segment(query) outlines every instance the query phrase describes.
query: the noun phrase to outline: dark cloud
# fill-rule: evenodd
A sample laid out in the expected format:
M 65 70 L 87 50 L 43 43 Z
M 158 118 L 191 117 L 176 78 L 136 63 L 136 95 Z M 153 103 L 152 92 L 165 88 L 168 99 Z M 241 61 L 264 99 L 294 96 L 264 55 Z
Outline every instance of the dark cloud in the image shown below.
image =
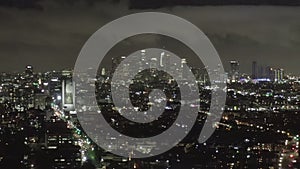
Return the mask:
M 292 6 L 296 6 L 300 5 L 300 1 L 298 0 L 149 0 L 145 1 L 139 0 L 130 0 L 130 8 L 133 9 L 155 9 L 164 7 L 183 6 L 216 6 L 223 5 L 221 6 L 228 5 L 271 5 Z
M 40 0 L 0 0 L 0 6 L 10 7 L 14 7 L 20 9 L 33 9 L 42 10 L 42 6 L 38 3 Z
M 41 4 L 48 0 L 0 0 L 0 6 L 15 8 L 22 9 L 28 9 L 43 10 L 44 8 L 45 7 Z M 81 5 L 85 5 L 92 6 L 96 3 L 103 2 L 108 2 L 114 4 L 118 3 L 121 1 L 119 0 L 53 0 L 51 1 L 61 6 L 66 7 L 75 6 L 79 4 Z

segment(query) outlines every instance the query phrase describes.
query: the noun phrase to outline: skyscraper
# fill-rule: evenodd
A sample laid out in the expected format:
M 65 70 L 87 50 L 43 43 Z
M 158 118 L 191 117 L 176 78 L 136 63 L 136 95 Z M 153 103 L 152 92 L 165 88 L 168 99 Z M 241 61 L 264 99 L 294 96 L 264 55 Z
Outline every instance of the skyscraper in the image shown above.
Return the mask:
M 276 68 L 271 68 L 270 70 L 271 80 L 275 82 L 282 82 L 284 79 L 284 69 Z
M 74 111 L 75 109 L 74 104 L 75 106 L 75 86 L 74 82 L 70 79 L 64 79 L 62 82 L 62 100 L 63 110 L 68 111 Z
M 233 61 L 230 61 L 230 80 L 233 82 L 237 81 L 239 78 L 239 62 L 235 60 L 231 60 Z
M 33 66 L 29 65 L 27 65 L 25 71 L 26 75 L 32 75 L 33 73 Z

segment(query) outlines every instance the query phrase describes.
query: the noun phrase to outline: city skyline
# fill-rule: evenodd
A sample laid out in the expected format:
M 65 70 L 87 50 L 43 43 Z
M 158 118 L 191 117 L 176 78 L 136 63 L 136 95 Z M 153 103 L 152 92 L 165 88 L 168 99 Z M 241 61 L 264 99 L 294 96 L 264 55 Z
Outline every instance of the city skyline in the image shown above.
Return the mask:
M 285 69 L 284 69 L 280 67 L 276 67 L 268 65 L 263 65 L 259 63 L 256 61 L 252 61 L 251 67 L 251 71 L 246 73 L 247 72 L 244 72 L 240 71 L 240 67 L 244 67 L 243 66 L 242 64 L 241 66 L 239 60 L 229 60 L 231 61 L 227 61 L 227 65 L 223 65 L 228 68 L 224 70 L 226 71 L 224 72 L 228 75 L 228 79 L 232 79 L 232 74 L 236 74 L 236 78 L 242 78 L 249 77 L 252 79 L 263 79 L 261 78 L 271 79 L 270 76 L 269 71 L 271 71 L 280 70 L 284 72 L 282 76 L 283 77 L 288 76 L 295 77 L 299 77 L 299 76 L 290 72 L 286 72 Z M 98 73 L 101 74 L 104 70 L 104 72 L 109 71 L 109 72 L 117 66 L 115 62 L 114 61 L 112 57 L 112 64 L 108 66 L 99 68 Z M 9 74 L 17 74 L 26 73 L 27 68 L 29 67 L 34 68 L 34 66 L 30 64 L 28 64 L 22 69 L 24 70 L 9 72 L 0 72 L 0 73 Z M 68 69 L 49 70 L 43 71 L 39 71 L 35 69 L 34 70 L 35 73 L 59 72 L 64 71 L 70 71 L 72 72 L 74 70 L 66 68 Z M 191 65 L 190 68 L 195 69 L 201 69 L 205 70 L 206 73 L 207 71 L 208 70 L 204 67 L 200 67 L 195 68 Z M 234 69 L 232 65 L 233 63 L 236 65 Z M 184 57 L 183 59 L 185 62 L 187 61 Z M 166 65 L 164 65 L 164 67 L 169 67 Z M 156 63 L 159 64 L 163 64 L 161 63 Z M 256 65 L 254 68 L 254 64 Z M 121 57 L 124 58 L 126 57 Z M 122 61 L 117 61 L 120 62 Z
M 146 105 L 149 89 L 158 87 L 166 92 L 166 98 L 171 97 L 165 106 L 165 112 L 158 119 L 146 124 L 141 124 L 126 120 L 112 101 L 109 78 L 112 74 L 103 74 L 97 78 L 96 92 L 99 109 L 98 113 L 91 105 L 80 105 L 81 92 L 87 92 L 80 89 L 83 84 L 77 83 L 75 92 L 73 88 L 71 71 L 61 71 L 42 73 L 35 72 L 33 67 L 29 65 L 24 69 L 24 73 L 12 75 L 4 74 L 0 75 L 0 136 L 0 167 L 7 168 L 51 169 L 55 168 L 86 169 L 89 162 L 98 168 L 103 167 L 129 169 L 154 168 L 161 169 L 170 168 L 174 169 L 181 168 L 271 168 L 283 169 L 286 165 L 290 168 L 299 167 L 299 116 L 300 88 L 299 77 L 295 79 L 291 78 L 268 81 L 248 81 L 240 82 L 235 79 L 239 73 L 239 63 L 231 60 L 232 75 L 227 82 L 227 97 L 226 104 L 221 121 L 214 124 L 216 130 L 212 137 L 204 143 L 198 143 L 197 138 L 204 122 L 210 110 L 211 88 L 209 82 L 205 82 L 205 78 L 198 82 L 200 102 L 186 105 L 193 107 L 200 105 L 197 121 L 187 137 L 168 152 L 146 159 L 136 159 L 133 153 L 128 157 L 119 157 L 104 150 L 95 143 L 96 139 L 112 141 L 116 138 L 112 136 L 104 137 L 91 137 L 83 127 L 77 116 L 83 110 L 88 110 L 88 120 L 93 115 L 98 116 L 100 111 L 110 126 L 119 132 L 132 137 L 146 137 L 160 133 L 170 126 L 175 124 L 176 114 L 180 105 L 176 83 L 171 83 L 168 79 L 173 78 L 154 71 L 143 71 L 134 81 L 130 91 L 131 101 L 141 109 L 147 109 Z M 158 142 L 137 142 L 136 151 L 147 154 L 154 148 L 158 146 Z M 117 87 L 123 86 L 123 80 L 112 83 Z M 89 73 L 84 73 L 81 80 L 85 81 Z M 159 101 L 154 101 L 150 106 L 158 106 Z M 184 74 L 184 69 L 179 69 L 177 73 Z M 72 101 L 76 96 L 75 110 Z M 117 148 L 114 144 L 110 146 L 111 150 Z M 124 149 L 129 145 L 120 143 Z M 181 76 L 180 81 L 185 81 L 185 76 Z M 175 125 L 183 129 L 186 125 Z M 123 107 L 122 112 L 130 109 Z M 115 61 L 116 66 L 121 63 Z M 165 66 L 164 62 L 158 66 Z M 182 64 L 187 60 L 181 60 Z M 156 61 L 149 58 L 150 61 Z M 124 95 L 118 97 L 123 98 Z
M 300 60 L 300 0 L 0 0 L 0 169 L 201 169 L 205 168 L 214 169 L 226 168 L 231 169 L 293 169 L 300 168 L 300 70 L 298 65 Z

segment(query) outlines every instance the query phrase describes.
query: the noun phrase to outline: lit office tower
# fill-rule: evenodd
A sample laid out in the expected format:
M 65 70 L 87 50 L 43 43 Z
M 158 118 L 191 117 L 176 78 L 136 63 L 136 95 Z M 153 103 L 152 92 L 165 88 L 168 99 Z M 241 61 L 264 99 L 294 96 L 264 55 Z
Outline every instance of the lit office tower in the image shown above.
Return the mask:
M 160 67 L 164 67 L 165 66 L 163 62 L 164 61 L 165 53 L 166 52 L 162 52 L 160 56 Z
M 150 64 L 150 68 L 153 69 L 153 68 L 157 68 L 158 59 L 155 57 L 153 57 L 149 60 L 151 60 Z
M 34 107 L 34 91 L 36 87 L 34 82 L 35 82 L 33 75 L 33 70 L 32 66 L 26 66 L 25 73 L 20 77 L 18 77 L 18 81 L 17 82 L 11 90 L 12 91 L 13 91 L 11 95 L 10 96 L 11 100 L 10 102 L 12 103 L 14 111 L 23 111 L 28 109 Z
M 62 81 L 62 105 L 63 110 L 68 112 L 76 110 L 75 109 L 75 85 L 73 81 L 71 79 L 67 78 Z
M 170 60 L 170 55 L 168 53 L 164 52 L 162 52 L 160 56 L 160 67 L 162 67 L 164 71 L 168 72 L 166 71 L 170 70 L 171 65 Z
M 258 62 L 254 61 L 252 63 L 252 79 L 256 79 L 257 77 L 257 63 Z
M 146 67 L 144 67 L 146 63 L 148 69 L 149 68 L 150 68 L 149 60 L 147 58 L 147 54 L 145 49 L 139 51 L 140 53 L 136 56 L 134 57 L 138 57 L 141 58 L 136 60 L 140 60 L 136 63 L 135 64 L 137 65 L 134 65 L 139 67 L 139 70 L 142 70 Z
M 270 79 L 274 82 L 282 82 L 284 79 L 284 69 L 272 68 L 270 68 L 270 77 L 271 77 Z
M 24 75 L 25 79 L 24 79 L 27 86 L 31 86 L 32 85 L 34 80 L 32 79 L 34 78 L 33 67 L 31 65 L 27 65 L 25 69 L 25 74 Z
M 101 76 L 105 76 L 107 73 L 105 68 L 102 68 L 100 74 Z
M 283 81 L 284 79 L 284 69 L 280 69 L 280 81 Z
M 188 75 L 191 70 L 189 68 L 187 64 L 187 60 L 184 58 L 182 58 L 181 61 L 181 67 L 180 65 L 182 73 L 181 75 L 184 80 Z
M 235 60 L 231 61 L 230 62 L 230 80 L 233 82 L 237 81 L 239 78 L 239 62 Z
M 275 77 L 274 75 L 274 81 L 277 82 L 282 82 L 284 78 L 284 70 L 282 69 L 274 69 L 274 73 Z
M 32 75 L 33 73 L 33 67 L 31 65 L 27 65 L 26 68 L 25 72 L 27 76 L 28 75 Z
M 184 58 L 182 58 L 181 61 L 181 68 L 185 67 L 184 66 L 184 64 L 187 64 L 187 60 Z

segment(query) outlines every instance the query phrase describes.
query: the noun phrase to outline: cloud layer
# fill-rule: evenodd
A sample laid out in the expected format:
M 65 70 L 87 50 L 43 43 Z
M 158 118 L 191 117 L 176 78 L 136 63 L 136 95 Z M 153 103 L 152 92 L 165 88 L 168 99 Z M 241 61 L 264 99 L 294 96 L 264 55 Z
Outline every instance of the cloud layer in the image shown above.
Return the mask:
M 102 26 L 112 20 L 130 13 L 143 12 L 143 10 L 130 10 L 126 1 L 106 1 L 96 2 L 91 0 L 89 3 L 79 0 L 75 1 L 65 1 L 45 0 L 38 2 L 42 10 L 30 9 L 9 8 L 5 7 L 0 7 L 0 54 L 1 58 L 0 71 L 19 71 L 23 70 L 26 64 L 32 64 L 37 70 L 44 71 L 54 69 L 73 68 L 77 56 L 81 48 L 90 35 Z M 300 7 L 245 6 L 191 7 L 185 6 L 183 7 L 163 8 L 150 11 L 156 11 L 165 12 L 177 15 L 190 21 L 196 25 L 206 33 L 213 43 L 218 51 L 224 64 L 227 65 L 229 60 L 234 59 L 241 61 L 241 71 L 251 72 L 251 62 L 255 60 L 264 65 L 268 65 L 276 67 L 283 67 L 289 72 L 300 74 L 300 70 L 298 64 L 300 60 Z

